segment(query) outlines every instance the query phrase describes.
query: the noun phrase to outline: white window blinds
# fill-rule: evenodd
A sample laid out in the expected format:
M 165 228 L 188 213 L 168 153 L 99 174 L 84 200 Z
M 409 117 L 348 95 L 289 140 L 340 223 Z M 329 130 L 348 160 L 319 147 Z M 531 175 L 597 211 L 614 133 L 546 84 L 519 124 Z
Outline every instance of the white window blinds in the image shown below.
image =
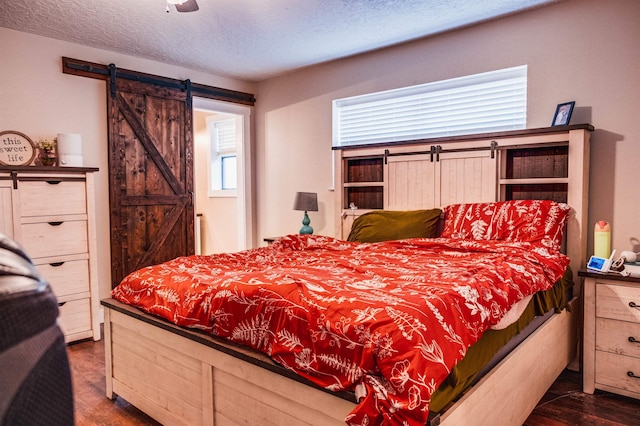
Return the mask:
M 215 122 L 213 128 L 216 135 L 216 150 L 218 154 L 223 154 L 234 153 L 236 150 L 236 122 L 235 118 Z
M 348 146 L 414 140 L 477 133 L 522 129 L 526 127 L 527 81 L 527 65 L 398 89 L 335 100 L 333 104 L 333 146 Z

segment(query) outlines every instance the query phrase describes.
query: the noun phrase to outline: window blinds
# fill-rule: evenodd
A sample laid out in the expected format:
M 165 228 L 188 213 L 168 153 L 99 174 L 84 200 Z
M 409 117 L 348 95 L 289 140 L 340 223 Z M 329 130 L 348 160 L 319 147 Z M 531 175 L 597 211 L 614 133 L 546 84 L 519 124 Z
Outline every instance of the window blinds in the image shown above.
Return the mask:
M 521 129 L 526 127 L 527 81 L 527 65 L 376 93 L 335 100 L 333 104 L 333 146 L 346 146 L 403 141 L 468 134 Z
M 236 149 L 236 122 L 235 118 L 215 122 L 213 127 L 216 134 L 216 149 L 218 154 L 222 154 L 235 153 Z

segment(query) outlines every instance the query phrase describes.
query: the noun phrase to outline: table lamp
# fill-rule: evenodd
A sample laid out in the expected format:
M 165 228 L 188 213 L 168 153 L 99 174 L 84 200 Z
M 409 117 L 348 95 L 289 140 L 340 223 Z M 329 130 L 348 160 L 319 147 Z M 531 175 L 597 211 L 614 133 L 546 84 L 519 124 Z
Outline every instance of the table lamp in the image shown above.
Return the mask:
M 299 232 L 301 234 L 313 234 L 313 229 L 310 225 L 310 220 L 307 213 L 309 211 L 318 211 L 317 194 L 308 192 L 297 192 L 294 203 L 294 210 L 300 211 L 304 211 L 304 216 L 302 222 L 303 225 Z

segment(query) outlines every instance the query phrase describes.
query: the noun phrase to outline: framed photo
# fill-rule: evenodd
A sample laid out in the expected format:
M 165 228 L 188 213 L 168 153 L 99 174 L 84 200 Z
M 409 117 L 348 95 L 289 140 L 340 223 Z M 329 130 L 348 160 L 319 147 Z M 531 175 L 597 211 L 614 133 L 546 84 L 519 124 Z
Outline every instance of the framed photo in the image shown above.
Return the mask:
M 0 165 L 27 165 L 31 164 L 35 157 L 37 151 L 33 142 L 27 135 L 16 131 L 2 131 L 0 134 Z
M 575 101 L 558 104 L 556 109 L 552 123 L 552 126 L 561 126 L 568 125 L 570 120 L 571 116 L 575 103 Z

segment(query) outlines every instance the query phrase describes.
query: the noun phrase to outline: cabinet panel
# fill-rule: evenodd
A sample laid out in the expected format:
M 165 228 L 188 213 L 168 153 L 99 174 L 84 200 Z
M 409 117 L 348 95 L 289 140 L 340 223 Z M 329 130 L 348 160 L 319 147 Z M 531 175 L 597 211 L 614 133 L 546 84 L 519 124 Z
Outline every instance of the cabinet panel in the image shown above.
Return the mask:
M 520 148 L 507 151 L 506 178 L 512 179 L 551 178 L 568 178 L 568 146 L 560 146 L 558 147 Z
M 364 182 L 382 182 L 383 178 L 383 158 L 379 157 L 370 157 L 366 158 L 357 158 L 346 160 L 346 164 L 345 183 Z
M 366 187 L 351 187 L 345 188 L 345 198 L 346 204 L 343 208 L 349 208 L 352 204 L 359 209 L 383 209 L 383 186 L 368 186 Z
M 383 156 L 372 156 L 362 158 L 359 157 L 346 159 L 344 163 L 344 192 L 342 209 L 348 209 L 353 205 L 360 209 L 383 209 Z
M 437 163 L 430 160 L 430 156 L 426 155 L 408 155 L 388 158 L 386 179 L 387 183 L 387 188 L 385 209 L 392 210 L 400 210 L 427 209 L 437 207 L 435 180 L 435 168 Z
M 505 200 L 516 200 L 539 199 L 548 199 L 558 202 L 567 203 L 568 184 L 564 183 L 559 183 L 555 184 L 510 184 L 505 187 Z
M 440 193 L 439 208 L 450 204 L 484 202 L 497 201 L 497 159 L 491 158 L 489 152 L 464 152 L 442 155 L 439 162 L 439 176 L 438 174 Z
M 595 379 L 596 383 L 604 385 L 624 391 L 640 394 L 640 378 L 631 377 L 626 373 L 630 372 L 640 377 L 640 359 L 636 358 L 619 355 L 606 352 L 596 351 L 595 358 Z
M 569 148 L 567 141 L 561 145 L 548 147 L 521 147 L 504 150 L 503 166 L 501 171 L 502 199 L 507 200 L 540 199 L 547 199 L 559 202 L 568 202 L 569 162 Z
M 88 298 L 90 289 L 89 282 L 89 267 L 88 260 L 73 260 L 75 261 L 54 262 L 50 263 L 36 264 L 36 266 L 41 275 L 46 278 L 59 301 L 65 301 L 74 295 L 79 293 Z
M 610 352 L 628 356 L 632 356 L 640 359 L 640 329 L 640 324 L 631 322 L 613 320 L 599 317 L 596 321 L 596 350 Z
M 65 181 L 52 177 L 46 180 L 30 181 L 22 181 L 18 182 L 20 190 L 20 207 L 23 217 L 50 215 L 86 214 L 87 210 L 87 205 L 85 187 L 85 182 L 81 181 Z
M 56 222 L 30 223 L 21 225 L 22 243 L 25 250 L 32 258 L 47 257 L 88 252 L 87 221 L 64 221 L 62 222 Z
M 60 306 L 59 324 L 67 340 L 67 341 L 82 338 L 90 337 L 92 334 L 91 330 L 92 326 L 91 321 L 91 311 L 90 298 L 86 298 L 84 299 L 69 301 Z
M 640 307 L 632 307 L 631 304 L 640 306 L 640 288 L 609 284 L 599 283 L 596 287 L 596 317 L 615 319 L 625 321 L 640 323 Z

